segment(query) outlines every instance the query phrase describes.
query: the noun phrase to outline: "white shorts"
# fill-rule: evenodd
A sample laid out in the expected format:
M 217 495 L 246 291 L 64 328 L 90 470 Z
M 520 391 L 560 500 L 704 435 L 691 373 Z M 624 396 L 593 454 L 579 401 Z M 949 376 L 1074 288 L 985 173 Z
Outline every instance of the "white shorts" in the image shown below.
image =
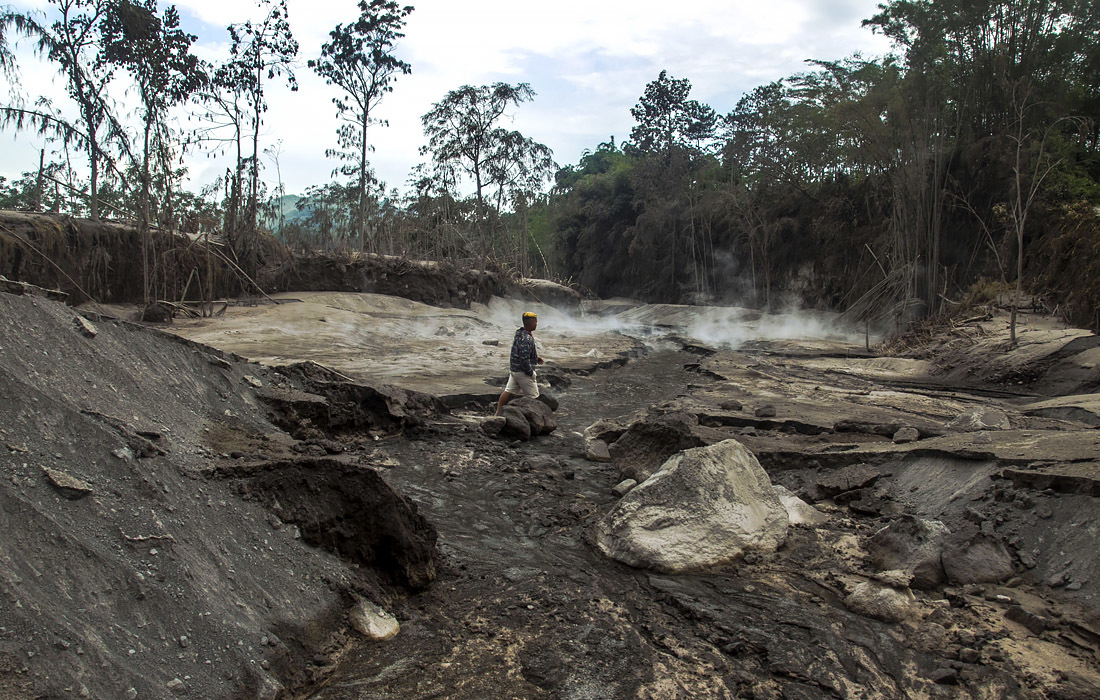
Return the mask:
M 539 391 L 536 376 L 529 376 L 522 372 L 511 371 L 504 391 L 514 395 L 520 395 L 535 398 L 539 397 Z

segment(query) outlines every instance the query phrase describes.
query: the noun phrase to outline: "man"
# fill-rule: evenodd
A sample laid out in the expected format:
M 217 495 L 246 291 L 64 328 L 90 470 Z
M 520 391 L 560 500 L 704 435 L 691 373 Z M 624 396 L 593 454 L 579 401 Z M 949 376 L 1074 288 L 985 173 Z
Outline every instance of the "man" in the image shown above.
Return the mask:
M 516 331 L 511 350 L 509 379 L 505 388 L 499 398 L 495 415 L 499 416 L 504 406 L 517 394 L 534 398 L 539 397 L 535 367 L 544 363 L 544 359 L 538 356 L 534 339 L 532 334 L 537 326 L 537 315 L 532 312 L 525 312 L 522 316 L 523 326 Z

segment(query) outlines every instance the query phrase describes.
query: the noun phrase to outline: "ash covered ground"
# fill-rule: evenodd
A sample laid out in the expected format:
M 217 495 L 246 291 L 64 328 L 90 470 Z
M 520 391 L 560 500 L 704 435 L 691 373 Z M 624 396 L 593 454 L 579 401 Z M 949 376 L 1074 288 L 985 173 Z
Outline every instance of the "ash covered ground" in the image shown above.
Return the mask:
M 569 312 L 507 300 L 450 311 L 382 295 L 284 294 L 282 305 L 231 306 L 224 317 L 149 328 L 29 295 L 0 294 L 0 500 L 0 698 L 78 697 L 393 698 L 1088 698 L 1100 695 L 1097 554 L 1100 399 L 1097 337 L 1025 314 L 1018 347 L 1008 347 L 1006 319 L 993 315 L 944 328 L 922 346 L 883 356 L 826 318 L 762 316 L 749 311 L 604 302 Z M 789 525 L 781 545 L 700 571 L 676 574 L 621 564 L 596 546 L 600 524 L 623 498 L 625 476 L 641 482 L 679 450 L 715 445 L 734 438 L 754 453 L 770 479 L 817 507 L 817 524 Z M 527 439 L 486 431 L 520 310 L 539 310 L 543 381 L 559 402 L 553 431 Z M 906 548 L 931 522 L 950 533 L 915 567 Z

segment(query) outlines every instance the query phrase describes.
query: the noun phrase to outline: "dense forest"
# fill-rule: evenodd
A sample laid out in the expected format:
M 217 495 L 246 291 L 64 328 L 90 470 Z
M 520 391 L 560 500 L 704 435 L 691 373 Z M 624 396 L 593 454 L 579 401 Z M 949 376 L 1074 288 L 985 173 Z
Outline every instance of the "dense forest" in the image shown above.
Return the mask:
M 389 0 L 360 0 L 357 20 L 336 26 L 324 46 L 301 51 L 284 0 L 262 0 L 263 19 L 228 26 L 230 54 L 217 66 L 199 60 L 174 8 L 148 0 L 50 0 L 52 19 L 8 10 L 0 12 L 0 68 L 11 89 L 0 113 L 2 127 L 47 135 L 54 147 L 16 181 L 0 180 L 0 208 L 133 220 L 141 237 L 146 299 L 156 295 L 159 257 L 171 254 L 150 232 L 179 230 L 223 238 L 245 272 L 263 263 L 263 250 L 274 239 L 296 252 L 381 253 L 495 265 L 525 276 L 551 276 L 596 294 L 685 303 L 733 302 L 766 307 L 796 302 L 848 311 L 856 318 L 913 318 L 1028 290 L 1072 322 L 1096 328 L 1100 317 L 1100 11 L 1092 0 L 889 0 L 863 26 L 893 41 L 889 55 L 807 61 L 806 71 L 751 89 L 726 115 L 691 97 L 691 79 L 662 72 L 639 90 L 630 139 L 594 144 L 575 165 L 558 166 L 545 144 L 507 127 L 507 117 L 536 95 L 528 83 L 460 86 L 444 95 L 422 119 L 424 159 L 401 191 L 377 180 L 371 167 L 368 127 L 379 124 L 377 105 L 413 68 L 397 52 L 411 8 Z M 295 71 L 312 70 L 332 86 L 341 126 L 327 157 L 339 163 L 332 180 L 289 200 L 278 175 L 278 147 L 261 134 L 268 90 L 296 88 Z M 73 109 L 67 113 L 44 99 L 19 99 L 14 43 L 26 40 L 65 77 Z M 224 177 L 197 194 L 183 189 L 183 153 L 227 148 L 236 158 Z M 110 95 L 123 83 L 141 100 L 137 127 L 122 119 Z M 0 251 L 17 243 L 0 237 Z

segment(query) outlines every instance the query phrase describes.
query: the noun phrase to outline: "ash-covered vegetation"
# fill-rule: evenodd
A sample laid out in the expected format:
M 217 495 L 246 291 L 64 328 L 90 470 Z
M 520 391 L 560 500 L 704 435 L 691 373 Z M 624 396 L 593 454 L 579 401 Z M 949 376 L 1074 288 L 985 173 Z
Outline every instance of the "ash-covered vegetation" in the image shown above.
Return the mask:
M 773 307 L 793 299 L 866 317 L 909 318 L 1030 290 L 1074 324 L 1095 327 L 1100 259 L 1100 127 L 1100 17 L 1089 1 L 889 0 L 863 25 L 893 40 L 890 55 L 808 60 L 806 71 L 754 88 L 727 111 L 692 99 L 690 77 L 662 72 L 639 90 L 630 140 L 597 143 L 577 163 L 560 166 L 538 136 L 512 130 L 509 118 L 536 94 L 528 83 L 459 86 L 443 95 L 423 117 L 424 163 L 413 170 L 403 192 L 377 179 L 371 165 L 372 140 L 382 138 L 377 106 L 414 68 L 398 51 L 412 7 L 385 0 L 367 0 L 318 47 L 298 45 L 285 1 L 263 0 L 256 17 L 228 26 L 228 55 L 211 62 L 199 60 L 174 8 L 143 0 L 50 0 L 48 14 L 0 12 L 0 62 L 11 91 L 0 112 L 4 129 L 49 135 L 53 145 L 15 181 L 0 181 L 0 207 L 134 221 L 138 231 L 144 302 L 181 287 L 168 281 L 195 273 L 197 290 L 249 285 L 265 266 L 284 264 L 273 243 L 292 251 L 394 254 L 422 259 L 490 261 L 525 276 L 543 276 L 572 282 L 600 296 L 628 295 L 651 301 L 696 302 L 723 301 Z M 325 156 L 336 163 L 332 179 L 296 196 L 285 193 L 278 167 L 280 138 L 262 128 L 271 91 L 296 89 L 295 71 L 312 70 L 330 83 L 342 125 Z M 151 230 L 217 235 L 241 273 L 185 261 L 189 269 L 175 268 Z M 34 85 L 20 85 L 12 47 L 29 40 L 66 81 L 70 99 L 65 105 L 35 100 Z M 183 153 L 235 153 L 233 168 L 198 194 L 183 189 Z M 129 115 L 111 99 L 124 89 L 141 107 Z M 33 245 L 1 230 L 0 247 Z M 117 257 L 101 263 L 111 271 L 134 263 Z M 16 275 L 9 250 L 1 273 Z

